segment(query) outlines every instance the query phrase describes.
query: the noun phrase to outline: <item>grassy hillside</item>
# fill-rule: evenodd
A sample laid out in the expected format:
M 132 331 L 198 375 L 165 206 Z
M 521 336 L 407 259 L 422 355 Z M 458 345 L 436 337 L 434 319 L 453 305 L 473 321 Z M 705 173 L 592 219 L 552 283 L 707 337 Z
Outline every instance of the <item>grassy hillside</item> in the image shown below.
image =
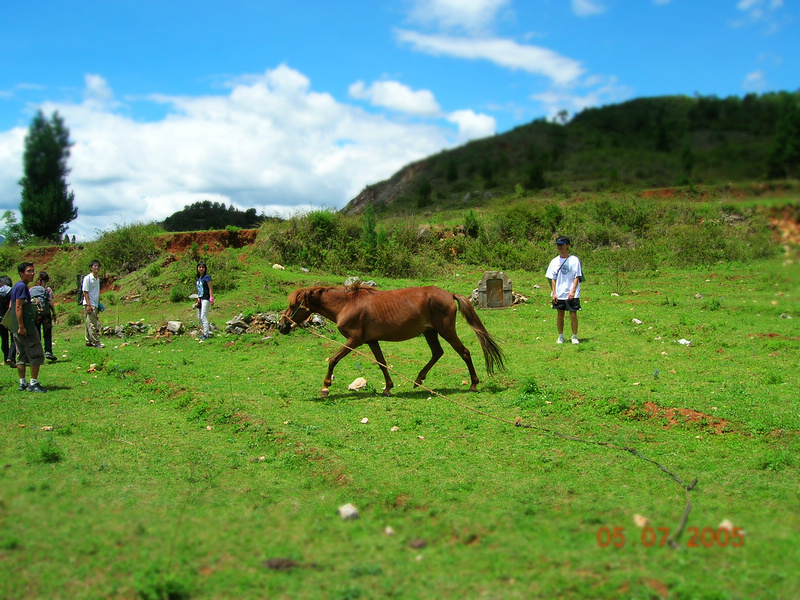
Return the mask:
M 682 96 L 635 99 L 621 104 L 585 110 L 566 123 L 538 120 L 505 133 L 475 141 L 406 166 L 388 180 L 370 185 L 344 209 L 344 213 L 359 213 L 368 204 L 378 213 L 400 213 L 418 209 L 481 205 L 486 199 L 523 190 L 538 192 L 545 197 L 611 190 L 660 188 L 696 184 L 708 185 L 764 179 L 769 173 L 768 156 L 776 132 L 782 94 L 753 95 L 742 98 L 686 97 Z

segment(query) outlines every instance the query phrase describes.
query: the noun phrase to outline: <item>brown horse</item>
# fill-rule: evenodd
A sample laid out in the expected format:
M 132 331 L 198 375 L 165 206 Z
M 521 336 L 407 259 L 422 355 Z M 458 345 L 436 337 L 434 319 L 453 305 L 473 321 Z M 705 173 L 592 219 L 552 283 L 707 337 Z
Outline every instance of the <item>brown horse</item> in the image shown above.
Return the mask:
M 296 290 L 288 296 L 289 306 L 283 314 L 278 329 L 283 334 L 289 334 L 293 325 L 303 322 L 314 312 L 335 323 L 339 331 L 346 339 L 346 345 L 331 358 L 321 393 L 323 398 L 328 395 L 334 369 L 339 361 L 354 349 L 366 343 L 370 348 L 385 378 L 384 396 L 389 396 L 393 385 L 379 341 L 403 341 L 423 334 L 431 349 L 432 357 L 417 376 L 413 387 L 421 385 L 429 371 L 444 353 L 438 337 L 442 336 L 462 358 L 468 367 L 471 379 L 470 391 L 475 391 L 479 381 L 469 351 L 457 336 L 455 324 L 458 307 L 477 336 L 482 348 L 488 374 L 493 374 L 496 368 L 504 370 L 504 355 L 487 331 L 467 298 L 432 286 L 383 291 L 357 285 L 349 287 L 312 287 Z

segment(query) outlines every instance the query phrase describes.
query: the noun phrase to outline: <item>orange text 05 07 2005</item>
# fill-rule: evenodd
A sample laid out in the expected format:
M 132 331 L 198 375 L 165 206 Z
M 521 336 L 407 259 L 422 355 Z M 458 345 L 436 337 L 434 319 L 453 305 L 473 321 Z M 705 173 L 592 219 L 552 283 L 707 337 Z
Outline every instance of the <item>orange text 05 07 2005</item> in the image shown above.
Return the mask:
M 635 536 L 629 541 L 626 537 L 624 527 L 614 527 L 610 528 L 604 526 L 597 531 L 597 542 L 600 547 L 605 548 L 610 546 L 618 548 L 624 547 L 627 541 L 632 544 L 639 542 L 646 547 L 651 547 L 655 546 L 662 547 L 668 544 L 670 539 L 670 531 L 668 527 L 660 527 L 654 528 L 649 526 L 642 528 L 640 536 Z M 730 529 L 724 527 L 716 528 L 707 527 L 703 528 L 689 527 L 687 531 L 689 538 L 686 543 L 686 547 L 741 547 L 744 543 L 744 538 L 741 526 Z

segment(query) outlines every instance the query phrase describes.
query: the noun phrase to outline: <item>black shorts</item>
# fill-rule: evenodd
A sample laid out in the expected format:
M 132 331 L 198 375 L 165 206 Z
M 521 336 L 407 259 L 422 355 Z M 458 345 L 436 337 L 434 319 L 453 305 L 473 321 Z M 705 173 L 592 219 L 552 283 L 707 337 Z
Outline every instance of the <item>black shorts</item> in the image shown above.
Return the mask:
M 582 310 L 580 304 L 580 298 L 574 298 L 572 299 L 560 299 L 551 305 L 553 309 L 554 309 L 572 312 Z

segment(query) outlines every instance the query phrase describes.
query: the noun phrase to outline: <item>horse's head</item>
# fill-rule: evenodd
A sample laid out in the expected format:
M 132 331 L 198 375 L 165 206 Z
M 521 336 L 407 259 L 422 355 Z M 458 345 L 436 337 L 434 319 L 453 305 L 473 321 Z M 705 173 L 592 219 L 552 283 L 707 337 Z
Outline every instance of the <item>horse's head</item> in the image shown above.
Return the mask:
M 293 292 L 289 295 L 288 300 L 289 305 L 282 315 L 278 327 L 278 331 L 282 334 L 290 334 L 293 325 L 301 324 L 310 317 L 312 313 L 307 304 L 308 294 L 308 289 L 300 289 Z

